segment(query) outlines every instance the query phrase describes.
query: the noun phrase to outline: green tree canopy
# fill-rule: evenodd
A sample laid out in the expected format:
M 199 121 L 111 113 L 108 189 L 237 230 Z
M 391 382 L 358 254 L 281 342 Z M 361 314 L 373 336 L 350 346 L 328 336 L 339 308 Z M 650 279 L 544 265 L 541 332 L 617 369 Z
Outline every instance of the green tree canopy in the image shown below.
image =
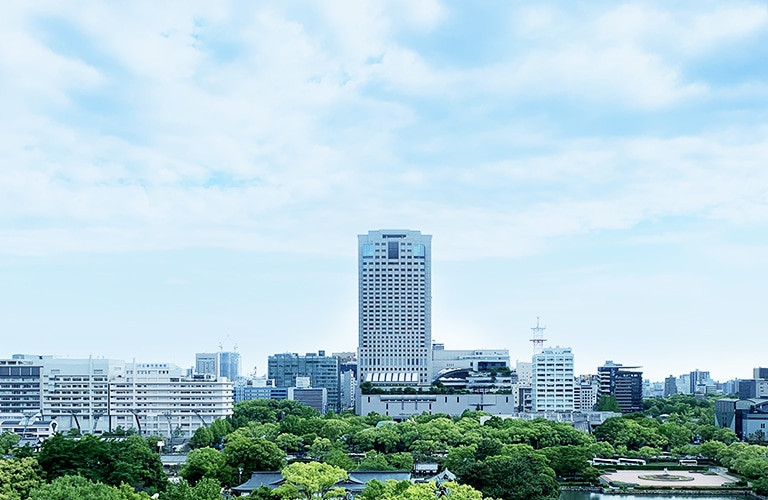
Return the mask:
M 232 469 L 227 464 L 224 454 L 212 448 L 207 447 L 193 450 L 190 451 L 184 464 L 181 468 L 180 474 L 189 484 L 193 486 L 203 479 L 210 478 L 220 481 L 225 481 L 232 476 Z
M 124 485 L 116 487 L 90 481 L 82 476 L 63 476 L 32 490 L 29 496 L 29 500 L 142 500 L 149 500 L 149 495 L 143 492 L 135 493 L 131 487 Z
M 0 436 L 0 455 L 7 455 L 13 447 L 17 445 L 20 440 L 20 436 L 12 432 L 3 432 Z
M 615 395 L 602 394 L 596 406 L 596 411 L 601 411 L 621 413 L 621 409 L 617 399 Z
M 346 494 L 343 488 L 335 488 L 336 483 L 348 477 L 346 471 L 340 468 L 327 464 L 315 462 L 303 463 L 297 462 L 287 466 L 281 471 L 286 482 L 277 489 L 277 493 L 287 499 L 302 499 L 311 500 L 315 498 L 344 498 Z
M 281 468 L 285 459 L 285 453 L 277 447 L 276 443 L 260 438 L 252 438 L 243 433 L 238 429 L 227 436 L 226 443 L 223 452 L 226 459 L 226 463 L 234 469 L 242 468 L 248 475 L 253 471 L 275 471 Z
M 0 499 L 26 499 L 32 489 L 40 486 L 43 482 L 40 476 L 40 468 L 37 462 L 34 458 L 28 457 L 17 459 L 0 459 Z
M 520 450 L 507 456 L 492 457 L 484 461 L 477 462 L 465 470 L 460 477 L 463 483 L 467 484 L 482 492 L 484 496 L 492 497 L 506 500 L 542 500 L 555 499 L 559 497 L 559 488 L 555 478 L 555 473 L 546 463 L 545 459 L 536 452 Z
M 211 477 L 202 479 L 193 486 L 184 480 L 178 483 L 171 483 L 165 492 L 160 495 L 160 500 L 221 500 L 222 496 L 220 483 Z
M 361 494 L 361 500 L 433 500 L 437 498 L 445 498 L 455 500 L 482 500 L 483 494 L 468 485 L 464 485 L 453 482 L 447 482 L 438 486 L 434 482 L 424 483 L 413 483 L 409 481 L 403 481 L 399 482 L 390 480 L 385 483 L 375 480 L 371 480 Z

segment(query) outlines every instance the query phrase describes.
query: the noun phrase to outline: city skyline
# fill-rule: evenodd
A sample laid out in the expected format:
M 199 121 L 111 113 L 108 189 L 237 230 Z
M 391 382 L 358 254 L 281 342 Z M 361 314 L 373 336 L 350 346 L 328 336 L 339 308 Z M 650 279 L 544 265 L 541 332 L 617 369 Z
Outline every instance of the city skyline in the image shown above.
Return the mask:
M 530 330 L 540 316 L 548 345 L 572 348 L 575 374 L 592 373 L 607 360 L 642 368 L 644 377 L 655 381 L 697 369 L 710 371 L 713 379 L 750 378 L 752 368 L 767 365 L 762 348 L 768 237 L 768 114 L 768 8 L 758 1 L 573 5 L 554 1 L 525 5 L 497 1 L 479 5 L 429 0 L 423 2 L 214 4 L 184 2 L 69 5 L 22 3 L 5 5 L 0 20 L 5 43 L 0 55 L 0 306 L 3 358 L 20 353 L 164 361 L 191 367 L 195 353 L 239 346 L 243 373 L 266 373 L 268 355 L 283 352 L 351 351 L 358 343 L 357 235 L 376 228 L 405 228 L 432 235 L 432 339 L 454 349 L 509 349 L 512 360 L 531 360 Z

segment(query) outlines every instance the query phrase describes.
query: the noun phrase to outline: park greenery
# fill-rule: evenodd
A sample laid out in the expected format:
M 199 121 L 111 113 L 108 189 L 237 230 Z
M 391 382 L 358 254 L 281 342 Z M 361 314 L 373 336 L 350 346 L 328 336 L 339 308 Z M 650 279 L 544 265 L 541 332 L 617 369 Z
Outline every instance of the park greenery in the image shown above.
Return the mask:
M 251 493 L 253 498 L 266 500 L 345 498 L 337 483 L 356 471 L 412 470 L 416 462 L 433 462 L 457 475 L 454 483 L 369 482 L 360 498 L 394 500 L 427 498 L 533 500 L 557 498 L 561 485 L 596 484 L 600 471 L 589 463 L 590 458 L 622 456 L 672 463 L 678 457 L 694 457 L 726 468 L 745 479 L 759 493 L 768 493 L 768 448 L 763 441 L 739 442 L 732 430 L 715 427 L 712 400 L 680 395 L 662 399 L 646 400 L 643 412 L 610 418 L 588 435 L 566 423 L 543 420 L 505 419 L 470 410 L 459 416 L 422 414 L 399 423 L 384 415 L 322 414 L 293 401 L 255 400 L 236 404 L 233 415 L 198 430 L 188 444 L 190 448 L 185 464 L 178 470 L 179 481 L 169 482 L 156 449 L 159 436 L 142 437 L 128 432 L 99 437 L 58 434 L 44 442 L 38 452 L 16 446 L 18 438 L 3 433 L 0 438 L 6 457 L 0 461 L 0 500 L 40 500 L 74 498 L 145 500 L 153 496 L 159 500 L 216 499 L 229 489 L 248 480 L 254 471 L 281 471 L 286 482 L 274 491 L 264 487 Z

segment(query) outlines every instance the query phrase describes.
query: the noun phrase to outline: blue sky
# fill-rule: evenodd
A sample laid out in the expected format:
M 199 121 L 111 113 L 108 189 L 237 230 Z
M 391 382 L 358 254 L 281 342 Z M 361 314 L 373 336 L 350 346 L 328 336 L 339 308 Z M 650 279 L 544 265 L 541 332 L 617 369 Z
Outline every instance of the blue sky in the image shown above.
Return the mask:
M 651 380 L 702 368 L 721 380 L 750 377 L 753 366 L 765 365 L 768 196 L 768 9 L 763 2 L 538 3 L 405 1 L 378 2 L 223 2 L 23 3 L 3 5 L 0 26 L 0 318 L 3 357 L 22 352 L 193 363 L 194 353 L 238 346 L 247 371 L 265 372 L 267 356 L 277 352 L 354 351 L 357 340 L 356 235 L 375 228 L 407 228 L 433 235 L 433 338 L 451 348 L 510 348 L 512 360 L 530 358 L 530 329 L 540 315 L 550 344 L 573 347 L 578 373 L 590 373 L 606 360 L 643 367 Z

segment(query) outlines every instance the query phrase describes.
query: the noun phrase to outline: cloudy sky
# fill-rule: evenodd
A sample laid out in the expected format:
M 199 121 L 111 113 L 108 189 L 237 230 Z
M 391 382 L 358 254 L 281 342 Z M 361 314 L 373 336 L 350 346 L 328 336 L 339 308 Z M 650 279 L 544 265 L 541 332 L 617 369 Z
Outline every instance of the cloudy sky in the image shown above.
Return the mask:
M 606 360 L 641 366 L 653 381 L 699 368 L 721 380 L 750 377 L 752 366 L 766 366 L 768 242 L 768 10 L 763 2 L 524 3 L 520 2 L 340 1 L 318 2 L 5 2 L 0 11 L 0 357 L 23 353 L 110 357 L 193 365 L 194 353 L 238 347 L 247 372 L 265 373 L 267 356 L 277 352 L 352 351 L 357 343 L 357 234 L 380 228 L 411 228 L 433 235 L 433 338 L 451 348 L 509 348 L 513 360 L 530 360 L 530 329 L 540 315 L 549 344 L 573 347 L 577 373 L 592 373 Z

